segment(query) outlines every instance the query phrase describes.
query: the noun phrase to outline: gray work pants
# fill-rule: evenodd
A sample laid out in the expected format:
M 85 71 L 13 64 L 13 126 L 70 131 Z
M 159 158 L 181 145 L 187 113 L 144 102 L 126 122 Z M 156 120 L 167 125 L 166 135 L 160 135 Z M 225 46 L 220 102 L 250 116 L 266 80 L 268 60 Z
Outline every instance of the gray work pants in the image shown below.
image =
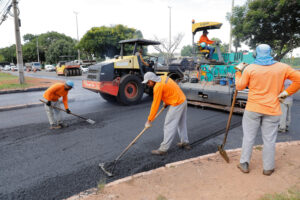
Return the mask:
M 287 129 L 288 126 L 290 126 L 291 120 L 291 111 L 292 103 L 281 103 L 281 108 L 282 114 L 280 119 L 280 123 L 278 124 L 280 124 L 279 128 L 284 130 Z
M 262 114 L 245 110 L 243 117 L 242 125 L 243 129 L 243 135 L 242 152 L 240 160 L 240 164 L 246 162 L 250 163 L 252 151 L 256 136 L 258 132 L 259 128 L 261 128 L 263 143 L 264 144 L 263 149 L 263 170 L 271 170 L 275 168 L 275 144 L 277 136 L 278 125 L 280 116 L 274 116 Z
M 51 126 L 53 125 L 57 125 L 61 123 L 61 111 L 57 109 L 50 107 L 45 104 L 45 106 L 44 104 L 45 109 L 49 122 Z M 60 101 L 55 101 L 57 102 L 51 102 L 51 106 L 52 104 L 53 106 L 61 108 L 61 106 L 59 105 L 61 105 Z
M 186 101 L 181 104 L 177 106 L 169 106 L 169 108 L 165 119 L 164 126 L 164 137 L 163 141 L 160 146 L 159 150 L 163 151 L 167 151 L 171 145 L 174 138 L 176 134 L 176 132 L 178 132 L 181 142 L 183 142 L 188 143 L 187 128 L 186 122 L 187 116 L 187 101 Z

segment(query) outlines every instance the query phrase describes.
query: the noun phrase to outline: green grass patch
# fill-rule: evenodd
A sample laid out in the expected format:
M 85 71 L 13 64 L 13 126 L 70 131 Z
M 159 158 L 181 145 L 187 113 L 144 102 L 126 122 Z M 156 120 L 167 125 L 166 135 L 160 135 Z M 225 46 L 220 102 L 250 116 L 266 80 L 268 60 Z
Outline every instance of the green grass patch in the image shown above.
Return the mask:
M 293 66 L 294 69 L 300 69 L 300 66 Z
M 102 192 L 104 190 L 106 183 L 106 179 L 104 179 L 106 178 L 102 179 L 98 182 L 97 187 L 97 192 L 98 194 Z
M 263 147 L 262 149 L 262 146 L 256 146 L 255 149 L 261 151 L 262 151 Z
M 7 73 L 0 72 L 0 81 L 12 80 L 17 79 L 18 79 L 18 77 Z
M 0 86 L 0 90 L 9 89 L 23 89 L 27 88 L 31 86 L 31 84 L 26 84 L 28 83 L 22 84 L 16 83 L 12 83 L 10 84 L 1 84 Z
M 299 188 L 293 187 L 292 188 L 287 191 L 288 192 L 277 194 L 267 194 L 258 200 L 300 200 L 300 192 Z
M 158 200 L 167 200 L 167 198 L 165 196 L 161 195 L 160 195 L 155 199 Z

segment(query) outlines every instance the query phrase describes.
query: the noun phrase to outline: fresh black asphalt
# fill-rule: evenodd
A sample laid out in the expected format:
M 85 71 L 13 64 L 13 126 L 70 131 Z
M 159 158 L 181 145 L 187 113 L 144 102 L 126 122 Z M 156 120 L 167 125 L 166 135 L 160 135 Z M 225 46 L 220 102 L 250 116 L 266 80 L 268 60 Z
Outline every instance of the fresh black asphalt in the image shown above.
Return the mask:
M 151 156 L 150 151 L 159 147 L 163 137 L 163 123 L 166 112 L 165 111 L 121 159 L 115 170 L 115 176 L 111 178 L 107 177 L 98 167 L 99 162 L 111 162 L 118 156 L 143 128 L 149 112 L 152 98 L 144 97 L 140 105 L 128 107 L 107 103 L 97 95 L 96 99 L 90 98 L 85 101 L 83 97 L 69 104 L 73 112 L 95 120 L 97 124 L 91 125 L 75 117 L 64 114 L 70 127 L 59 130 L 48 130 L 49 125 L 43 106 L 0 112 L 0 199 L 63 199 L 95 186 L 100 182 L 108 182 L 140 172 L 156 168 L 168 163 L 206 154 L 216 152 L 218 144 L 222 142 L 228 116 L 228 113 L 209 109 L 204 110 L 193 107 L 188 107 L 188 132 L 190 141 L 192 145 L 192 150 L 187 151 L 176 148 L 177 136 L 173 145 L 166 156 Z M 300 140 L 299 128 L 300 100 L 298 93 L 293 108 L 293 120 L 289 132 L 285 134 L 278 134 L 278 141 Z M 241 125 L 242 116 L 234 115 L 232 121 L 232 128 L 229 134 L 226 149 L 241 147 L 242 132 Z M 261 136 L 259 136 L 256 143 L 261 144 Z

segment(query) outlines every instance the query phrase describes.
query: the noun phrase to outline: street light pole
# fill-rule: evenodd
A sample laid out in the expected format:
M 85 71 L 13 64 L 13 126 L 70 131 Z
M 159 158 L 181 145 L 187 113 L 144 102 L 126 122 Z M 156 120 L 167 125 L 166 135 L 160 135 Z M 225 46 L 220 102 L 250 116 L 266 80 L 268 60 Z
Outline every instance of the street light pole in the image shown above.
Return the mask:
M 230 34 L 229 43 L 229 47 L 228 52 L 231 53 L 232 39 L 232 24 L 230 20 Z M 232 0 L 232 3 L 231 16 L 233 15 L 234 1 L 235 0 Z
M 76 22 L 77 36 L 77 41 L 79 44 L 79 40 L 78 27 L 78 16 L 77 18 L 78 12 L 73 11 L 76 17 Z M 80 63 L 80 51 L 78 48 L 78 60 Z
M 14 13 L 14 19 L 15 29 L 16 47 L 17 65 L 19 73 L 19 80 L 20 84 L 24 84 L 25 82 L 24 74 L 23 63 L 22 49 L 20 35 L 20 20 L 18 15 L 17 0 L 12 0 L 13 7 Z
M 38 37 L 37 38 L 36 42 L 37 48 L 37 52 L 38 62 L 40 62 L 39 55 L 39 50 Z

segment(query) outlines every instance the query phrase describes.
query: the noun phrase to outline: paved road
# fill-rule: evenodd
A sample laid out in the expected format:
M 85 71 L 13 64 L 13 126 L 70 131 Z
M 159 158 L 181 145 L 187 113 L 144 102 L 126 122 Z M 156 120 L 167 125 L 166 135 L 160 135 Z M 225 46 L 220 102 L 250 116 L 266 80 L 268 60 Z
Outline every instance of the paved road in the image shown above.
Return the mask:
M 96 124 L 92 125 L 71 116 L 64 115 L 70 125 L 67 129 L 49 131 L 46 115 L 42 106 L 16 110 L 0 112 L 0 199 L 62 199 L 89 188 L 97 186 L 98 182 L 103 180 L 107 182 L 139 172 L 155 168 L 168 163 L 217 151 L 216 146 L 222 142 L 223 135 L 215 136 L 224 133 L 227 120 L 228 113 L 211 110 L 204 110 L 193 107 L 188 107 L 188 132 L 193 149 L 189 152 L 177 149 L 174 143 L 167 156 L 162 157 L 156 156 L 151 156 L 150 151 L 158 147 L 163 137 L 162 129 L 165 113 L 160 116 L 154 123 L 152 128 L 148 130 L 120 161 L 115 169 L 116 175 L 112 178 L 108 178 L 97 168 L 98 162 L 109 162 L 114 160 L 120 153 L 143 128 L 145 121 L 150 109 L 151 99 L 145 95 L 141 104 L 135 106 L 127 107 L 108 103 L 97 96 L 94 100 L 91 95 L 88 99 L 80 98 L 70 103 L 70 107 L 73 112 L 95 120 Z M 286 141 L 300 139 L 300 134 L 296 134 L 299 128 L 300 100 L 298 93 L 293 110 L 293 122 L 288 134 L 282 134 L 278 135 L 278 141 Z M 241 124 L 241 116 L 233 116 L 231 129 L 226 148 L 235 148 L 240 146 L 242 137 Z M 261 144 L 261 137 L 258 137 L 256 143 Z

